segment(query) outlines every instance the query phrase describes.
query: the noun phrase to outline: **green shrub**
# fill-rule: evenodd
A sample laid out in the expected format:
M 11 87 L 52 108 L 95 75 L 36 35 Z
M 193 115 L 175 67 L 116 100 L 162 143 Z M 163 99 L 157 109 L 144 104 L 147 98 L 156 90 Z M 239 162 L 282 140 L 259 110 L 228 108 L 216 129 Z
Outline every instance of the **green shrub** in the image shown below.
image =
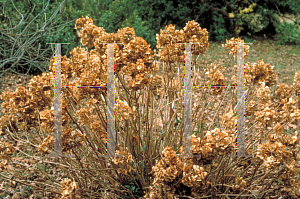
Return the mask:
M 299 29 L 298 31 L 296 27 L 294 24 L 290 24 L 285 22 L 276 27 L 277 36 L 276 34 L 277 43 L 282 45 L 287 44 L 294 44 L 299 45 L 300 43 L 300 34 Z
M 211 24 L 209 30 L 210 28 L 212 38 L 216 40 L 217 41 L 223 41 L 230 38 L 233 35 L 231 34 L 230 34 L 226 28 L 226 24 L 224 19 L 222 15 L 222 14 L 218 13 L 220 12 L 215 11 L 211 14 L 213 14 L 213 17 L 212 18 L 214 22 Z

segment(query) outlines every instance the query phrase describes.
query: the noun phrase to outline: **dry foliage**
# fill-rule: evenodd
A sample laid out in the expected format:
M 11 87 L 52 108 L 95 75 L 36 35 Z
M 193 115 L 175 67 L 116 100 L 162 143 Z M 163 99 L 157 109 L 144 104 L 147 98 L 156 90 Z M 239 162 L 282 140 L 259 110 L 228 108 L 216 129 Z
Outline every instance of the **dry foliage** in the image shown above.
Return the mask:
M 103 28 L 95 26 L 91 18 L 77 18 L 75 27 L 83 45 L 93 49 L 88 51 L 84 48 L 72 49 L 71 58 L 62 57 L 62 85 L 107 85 L 107 45 L 99 43 L 120 43 L 124 45 L 114 45 L 116 84 L 117 94 L 115 98 L 116 124 L 117 139 L 116 144 L 116 154 L 124 157 L 107 158 L 99 155 L 106 155 L 106 88 L 87 88 L 67 87 L 62 89 L 63 149 L 64 154 L 70 154 L 74 157 L 55 159 L 43 155 L 53 153 L 54 141 L 53 133 L 54 127 L 54 112 L 52 108 L 54 101 L 53 85 L 55 64 L 53 58 L 50 63 L 49 72 L 31 79 L 28 90 L 23 87 L 18 87 L 15 92 L 5 92 L 0 96 L 4 101 L 1 106 L 5 115 L 0 119 L 0 134 L 8 137 L 11 143 L 0 142 L 1 155 L 0 174 L 2 178 L 8 179 L 13 175 L 15 181 L 54 193 L 61 198 L 123 198 L 127 195 L 131 198 L 136 198 L 131 190 L 125 187 L 131 178 L 138 189 L 143 190 L 143 198 L 174 198 L 174 196 L 183 196 L 198 198 L 209 197 L 234 198 L 255 196 L 261 198 L 279 198 L 284 195 L 299 197 L 300 181 L 295 177 L 299 173 L 298 134 L 296 130 L 289 134 L 284 131 L 286 127 L 298 128 L 300 117 L 300 70 L 295 74 L 294 85 L 276 84 L 278 78 L 274 67 L 259 59 L 256 64 L 245 63 L 246 97 L 246 124 L 245 131 L 246 155 L 253 154 L 253 157 L 240 158 L 228 156 L 236 151 L 235 137 L 237 121 L 234 112 L 236 101 L 234 89 L 230 89 L 230 102 L 222 104 L 228 90 L 224 87 L 207 88 L 203 87 L 192 89 L 196 97 L 193 100 L 193 128 L 201 134 L 192 136 L 192 149 L 194 155 L 201 155 L 201 158 L 180 158 L 175 156 L 176 152 L 183 154 L 184 109 L 183 104 L 183 76 L 175 78 L 176 63 L 184 62 L 184 45 L 176 43 L 200 42 L 202 45 L 192 45 L 192 55 L 202 55 L 209 46 L 207 31 L 194 21 L 189 21 L 183 30 L 178 31 L 170 24 L 157 37 L 159 52 L 154 54 L 143 38 L 135 36 L 134 28 L 124 28 L 115 33 L 107 34 Z M 223 64 L 211 63 L 205 71 L 210 80 L 205 84 L 218 85 L 225 85 Z M 240 38 L 230 39 L 225 46 L 233 57 L 237 50 L 237 44 L 227 44 L 233 42 L 245 43 Z M 22 173 L 26 169 L 41 174 L 42 178 L 32 180 L 27 178 L 26 173 Z M 32 162 L 22 163 L 12 156 L 14 150 L 23 155 Z M 38 170 L 35 165 L 53 164 L 52 174 L 43 170 Z M 156 58 L 167 63 L 162 74 L 157 74 L 159 63 Z M 231 80 L 231 84 L 236 84 L 236 77 L 233 73 Z M 249 52 L 249 46 L 244 45 L 245 57 Z M 270 86 L 277 86 L 272 96 Z M 193 85 L 197 80 L 197 72 L 193 79 Z M 175 120 L 182 120 L 179 124 L 175 125 Z M 195 124 L 206 123 L 204 127 Z M 181 106 L 175 107 L 174 102 Z

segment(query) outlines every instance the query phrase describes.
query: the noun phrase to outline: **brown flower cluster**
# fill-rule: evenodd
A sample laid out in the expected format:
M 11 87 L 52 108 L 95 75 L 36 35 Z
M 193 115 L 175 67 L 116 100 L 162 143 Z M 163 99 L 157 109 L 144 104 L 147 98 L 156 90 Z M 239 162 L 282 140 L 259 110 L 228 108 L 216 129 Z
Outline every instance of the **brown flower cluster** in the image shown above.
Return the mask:
M 259 123 L 265 127 L 270 127 L 275 122 L 279 122 L 297 124 L 299 121 L 299 109 L 296 108 L 295 103 L 296 101 L 291 98 L 285 98 L 280 102 L 284 105 L 278 108 L 277 110 L 274 105 L 273 105 L 269 107 L 265 105 L 259 110 L 254 113 L 256 119 Z
M 226 49 L 230 49 L 230 50 L 229 54 L 232 55 L 236 55 L 237 53 L 237 44 L 235 43 L 244 43 L 244 40 L 243 40 L 239 38 L 232 38 L 228 41 L 226 38 L 226 44 L 222 44 L 222 47 L 226 47 Z M 246 57 L 249 53 L 249 45 L 244 45 L 244 57 Z
M 120 121 L 127 120 L 130 118 L 130 115 L 134 115 L 135 113 L 135 107 L 131 108 L 126 101 L 124 101 L 117 99 L 116 102 L 117 102 L 116 107 L 116 111 L 121 115 L 120 120 Z
M 245 73 L 244 77 L 246 81 L 246 86 L 258 84 L 261 82 L 265 82 L 265 85 L 270 86 L 275 85 L 277 81 L 278 77 L 274 69 L 274 67 L 269 64 L 265 64 L 263 60 L 259 60 L 258 63 L 249 64 L 251 62 L 247 62 L 244 69 Z M 223 73 L 226 68 L 222 68 L 222 64 L 216 62 L 209 65 L 207 65 L 207 69 L 205 69 L 205 73 L 210 79 L 210 81 L 206 82 L 206 85 L 225 85 L 225 81 Z M 237 44 L 228 44 L 232 42 L 244 43 L 244 41 L 239 38 L 234 38 L 225 41 L 227 44 L 221 46 L 231 49 L 230 54 L 236 53 L 237 49 Z M 224 87 L 213 87 L 211 93 L 213 95 L 217 95 L 223 92 Z M 249 46 L 244 44 L 245 56 L 249 54 Z M 236 75 L 232 75 L 231 80 L 233 81 L 233 85 L 237 83 Z M 237 72 L 237 65 L 234 65 L 235 73 Z
M 17 88 L 15 92 L 3 92 L 1 97 L 4 101 L 1 106 L 5 115 L 1 117 L 0 121 L 1 133 L 6 134 L 5 129 L 9 128 L 11 130 L 20 131 L 22 130 L 27 131 L 27 129 L 32 129 L 38 126 L 38 110 L 43 110 L 52 106 L 54 101 L 53 96 L 54 96 L 53 87 L 53 78 L 52 74 L 43 73 L 42 76 L 36 76 L 30 80 L 29 86 L 29 91 L 22 86 Z M 11 121 L 11 127 L 8 121 Z
M 3 130 L 3 135 L 5 132 L 5 128 L 7 127 L 8 123 L 7 124 L 8 118 L 8 114 L 15 116 L 18 114 L 15 113 L 19 113 L 18 116 L 14 119 L 15 123 L 18 123 L 26 120 L 29 125 L 34 123 L 33 122 L 34 109 L 31 101 L 31 97 L 27 90 L 23 87 L 18 87 L 16 91 L 14 92 L 10 92 L 10 91 L 2 93 L 2 99 L 6 101 L 2 103 L 3 113 L 7 114 L 3 116 L 2 117 L 1 121 L 3 121 L 1 125 Z M 14 128 L 17 132 L 18 128 L 14 124 L 15 128 Z M 28 126 L 23 126 L 26 127 Z
M 97 29 L 97 27 L 90 20 L 87 24 L 85 19 L 80 18 L 75 23 L 86 23 L 82 28 L 80 32 L 84 32 L 84 35 L 80 34 L 79 33 L 79 37 L 84 36 L 84 41 L 88 40 L 88 42 L 82 44 L 84 45 L 93 46 L 96 48 L 90 51 L 90 55 L 94 61 L 91 61 L 93 66 L 100 65 L 104 69 L 107 65 L 107 54 L 106 50 L 108 46 L 101 43 L 122 43 L 123 45 L 114 44 L 115 55 L 117 58 L 114 63 L 116 72 L 122 71 L 125 74 L 130 76 L 131 78 L 128 83 L 129 89 L 138 90 L 148 83 L 149 79 L 148 74 L 149 73 L 157 71 L 153 64 L 154 59 L 150 48 L 147 44 L 145 40 L 140 37 L 136 37 L 135 34 L 134 29 L 128 27 L 120 30 L 115 34 L 114 33 L 110 34 L 105 33 L 103 29 L 100 31 L 95 31 L 94 36 L 92 30 Z
M 271 108 L 267 107 L 263 109 L 259 111 L 258 110 L 255 114 L 256 118 L 256 122 L 257 121 L 266 128 L 266 127 L 270 127 L 273 123 L 275 120 L 279 120 L 277 119 L 278 117 L 275 110 L 273 109 L 275 108 Z
M 0 140 L 0 160 L 1 158 L 0 167 L 0 171 L 4 171 L 2 170 L 6 169 L 6 166 L 8 163 L 9 160 L 10 162 L 11 156 L 15 150 L 10 143 L 6 142 L 1 142 Z
M 207 172 L 205 172 L 204 168 L 203 168 L 198 165 L 189 165 L 185 164 L 183 168 L 183 172 L 182 183 L 188 187 L 199 186 L 199 182 L 205 181 L 204 180 L 207 175 Z M 189 170 L 191 169 L 192 171 Z
M 295 87 L 295 94 L 297 97 L 297 107 L 300 108 L 300 71 L 298 71 L 295 75 L 294 79 L 294 83 L 293 83 Z
M 61 186 L 62 196 L 60 199 L 77 199 L 81 198 L 78 194 L 78 192 L 76 182 L 72 182 L 72 180 L 70 179 L 65 179 L 61 182 L 62 188 Z
M 297 136 L 298 132 L 296 130 L 294 135 L 285 135 L 281 125 L 277 123 L 274 128 L 274 133 L 268 133 L 268 141 L 258 146 L 257 157 L 264 160 L 263 166 L 269 169 L 275 170 L 279 172 L 277 178 L 282 181 L 284 181 L 284 184 L 279 184 L 275 186 L 277 189 L 281 189 L 281 193 L 288 189 L 291 193 L 291 195 L 295 195 L 300 196 L 299 187 L 300 189 L 300 181 L 293 179 L 297 173 L 299 173 L 300 165 L 295 165 L 295 161 L 300 161 L 300 155 L 298 154 L 299 148 L 299 139 Z M 286 164 L 286 166 L 280 172 L 280 166 Z
M 18 118 L 17 118 L 12 114 L 8 115 L 4 115 L 1 117 L 0 128 L 0 135 L 2 135 L 6 134 L 7 128 L 10 132 L 14 130 L 16 131 L 18 128 L 17 126 L 18 122 Z
M 54 110 L 50 110 L 46 109 L 40 112 L 41 129 L 45 132 L 49 133 L 54 131 Z M 70 120 L 67 116 L 65 112 L 63 110 L 62 117 L 62 125 L 65 126 Z M 62 107 L 66 107 L 65 101 L 66 100 L 62 99 Z
M 206 85 L 215 85 L 224 86 L 225 84 L 225 79 L 223 74 L 224 70 L 222 66 L 222 64 L 214 62 L 209 65 L 207 65 L 207 67 L 205 70 L 205 74 L 209 77 L 211 81 L 206 82 Z M 223 92 L 224 87 L 213 87 L 211 93 L 213 95 L 217 95 Z
M 295 105 L 295 101 L 296 102 L 293 98 L 287 98 L 283 100 L 282 101 L 283 105 L 284 104 L 281 111 L 279 113 L 281 116 L 281 118 L 284 123 L 288 123 L 291 122 L 292 119 L 298 119 L 297 116 L 300 109 L 297 109 Z M 295 120 L 294 122 L 296 122 Z
M 300 94 L 300 71 L 299 71 L 297 72 L 296 73 L 294 79 L 294 85 L 296 85 L 296 96 L 299 96 Z
M 128 75 L 130 78 L 128 82 L 129 88 L 135 90 L 139 90 L 149 83 L 149 77 L 151 77 L 147 74 L 150 73 L 156 72 L 157 68 L 152 64 L 154 60 L 153 54 L 152 56 L 151 54 L 151 50 L 146 41 L 140 37 L 136 37 L 126 45 L 124 49 L 124 54 L 122 54 L 119 60 L 120 62 L 121 60 L 123 64 L 125 64 L 122 68 L 122 70 L 123 74 Z
M 150 84 L 150 88 L 153 92 L 156 95 L 161 96 L 163 92 L 163 86 L 162 88 L 163 83 L 163 79 L 162 75 L 157 75 L 155 76 L 151 76 L 152 80 L 152 83 Z
M 284 84 L 279 84 L 281 85 L 277 85 L 277 87 L 275 93 L 278 97 L 280 101 L 286 98 L 291 94 L 292 90 L 292 86 L 291 86 Z
M 270 92 L 271 92 L 269 87 L 267 86 L 265 86 L 265 82 L 261 82 L 261 87 L 257 90 L 257 94 L 256 95 L 259 99 L 259 104 L 265 104 L 268 102 L 266 101 L 270 99 Z
M 245 107 L 245 116 L 249 116 L 253 115 L 259 110 L 258 103 L 254 100 L 250 100 L 246 106 Z
M 174 196 L 175 192 L 182 184 L 188 187 L 190 187 L 193 192 L 204 192 L 208 188 L 209 182 L 204 180 L 208 173 L 205 171 L 206 165 L 212 164 L 213 159 L 220 155 L 229 154 L 233 152 L 235 147 L 234 133 L 227 131 L 220 131 L 218 128 L 212 131 L 208 131 L 203 141 L 202 141 L 194 135 L 192 135 L 192 151 L 193 155 L 201 155 L 201 158 L 186 158 L 183 163 L 178 157 L 175 157 L 176 152 L 170 147 L 163 148 L 162 159 L 157 161 L 155 165 L 152 169 L 154 173 L 155 178 L 152 184 L 150 193 L 146 194 L 145 198 L 151 198 L 151 199 L 164 197 L 166 198 L 170 198 Z M 184 155 L 183 146 L 180 149 L 180 154 Z M 198 164 L 204 165 L 204 168 L 199 166 Z
M 197 165 L 193 165 L 191 162 L 187 163 L 183 163 L 179 158 L 175 157 L 175 151 L 170 147 L 164 147 L 162 154 L 162 159 L 157 161 L 155 166 L 153 166 L 152 170 L 154 173 L 155 178 L 150 188 L 150 192 L 145 195 L 144 198 L 148 198 L 152 199 L 159 198 L 174 198 L 175 192 L 180 186 L 184 185 L 188 187 L 192 187 L 192 189 L 201 189 L 201 188 L 205 189 L 207 185 L 205 182 L 203 182 L 207 174 L 203 168 Z
M 80 109 L 81 110 L 76 111 L 76 115 L 79 116 L 79 120 L 78 118 L 79 124 L 81 124 L 82 125 L 91 123 L 94 120 L 92 120 L 93 118 L 91 117 L 92 113 L 92 110 L 91 109 L 87 107 L 84 107 Z
M 284 194 L 287 194 L 299 197 L 300 195 L 300 189 L 299 191 L 300 186 L 300 182 L 299 180 L 295 180 L 294 177 L 299 171 L 299 164 L 295 165 L 295 160 L 289 164 L 287 164 L 279 175 L 278 179 L 282 181 L 283 181 L 283 183 L 274 187 L 276 189 L 280 189 L 280 192 Z
M 63 128 L 62 141 L 62 151 L 64 152 L 69 151 L 74 148 L 76 147 L 80 147 L 84 144 L 85 133 L 83 136 L 80 132 L 76 131 L 68 126 L 67 126 Z M 54 139 L 53 135 L 48 135 L 48 137 L 44 139 L 41 145 L 39 145 L 38 150 L 39 152 L 46 153 L 49 149 L 53 149 L 54 147 Z
M 128 148 L 126 148 L 126 152 L 124 149 L 123 151 L 123 147 L 121 147 L 121 150 L 116 150 L 116 155 L 123 155 L 123 157 L 116 157 L 113 159 L 113 163 L 119 166 L 117 171 L 118 173 L 123 175 L 127 175 L 127 172 L 131 172 L 131 162 L 133 161 L 132 156 L 129 152 L 128 154 Z
M 252 100 L 246 105 L 246 116 L 255 115 L 255 120 L 259 122 L 259 124 L 265 127 L 271 127 L 275 123 L 291 123 L 296 125 L 299 121 L 299 114 L 300 110 L 299 107 L 297 108 L 298 99 L 295 100 L 291 95 L 294 93 L 298 94 L 297 79 L 297 74 L 294 81 L 295 83 L 291 86 L 284 84 L 277 85 L 275 92 L 275 96 L 270 96 L 270 90 L 269 86 L 275 84 L 277 80 L 272 78 L 272 80 L 267 81 L 263 80 L 260 84 L 260 88 L 256 89 L 256 96 L 259 100 L 258 101 Z M 267 86 L 266 82 L 270 82 Z M 260 104 L 260 106 L 257 105 Z
M 97 139 L 102 140 L 105 144 L 106 140 L 106 131 L 101 124 L 99 120 L 98 121 L 94 115 L 94 119 L 95 118 L 93 122 L 90 123 L 90 127 L 93 133 Z
M 246 181 L 242 179 L 244 178 L 239 176 L 237 178 L 236 176 L 235 183 L 237 185 L 233 185 L 233 188 L 236 189 L 240 190 L 240 191 L 244 189 L 246 186 Z
M 258 63 L 254 63 L 250 64 L 250 62 L 245 63 L 245 75 L 246 85 L 248 86 L 252 84 L 257 84 L 260 82 L 265 82 L 266 87 L 267 86 L 270 86 L 275 85 L 278 79 L 278 76 L 274 70 L 275 66 L 271 66 L 271 64 L 265 64 L 263 60 L 264 59 L 260 60 L 259 59 Z
M 197 55 L 205 53 L 206 49 L 209 47 L 208 38 L 208 33 L 206 29 L 202 29 L 198 23 L 194 21 L 189 21 L 183 29 L 184 30 L 175 30 L 175 27 L 171 24 L 164 29 L 160 31 L 160 35 L 156 34 L 157 44 L 157 48 L 159 48 L 158 56 L 161 61 L 168 63 L 180 62 L 184 62 L 184 56 L 185 46 L 177 43 L 201 43 L 199 44 L 195 44 L 191 46 L 191 48 L 193 55 Z M 168 71 L 170 69 L 167 69 L 167 73 Z
M 234 151 L 235 146 L 235 142 L 234 135 L 235 131 L 234 130 L 228 131 L 230 130 L 222 131 L 218 128 L 215 129 L 207 132 L 205 136 L 203 141 L 200 141 L 200 139 L 196 139 L 194 140 L 193 153 L 200 154 L 202 155 L 201 159 L 204 159 L 205 162 L 211 162 L 218 154 L 220 155 L 229 154 Z
M 237 119 L 234 113 L 233 112 L 232 108 L 228 113 L 224 114 L 224 116 L 220 116 L 220 118 L 222 126 L 224 126 L 227 130 L 231 130 L 236 127 L 237 121 Z
M 81 43 L 88 48 L 92 47 L 97 38 L 101 37 L 102 35 L 106 34 L 105 30 L 101 27 L 97 27 L 97 26 L 93 24 L 93 20 L 91 18 L 87 17 L 85 19 L 82 15 L 82 18 L 77 19 L 75 23 L 75 28 L 76 30 L 80 28 L 82 29 L 78 32 L 78 36 L 81 37 Z

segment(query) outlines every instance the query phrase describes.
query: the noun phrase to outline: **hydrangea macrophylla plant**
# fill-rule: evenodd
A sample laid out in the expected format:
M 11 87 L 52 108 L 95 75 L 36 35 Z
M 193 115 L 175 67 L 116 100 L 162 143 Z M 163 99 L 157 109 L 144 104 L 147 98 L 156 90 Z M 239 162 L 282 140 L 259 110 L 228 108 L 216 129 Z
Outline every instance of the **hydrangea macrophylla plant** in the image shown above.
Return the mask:
M 175 126 L 175 115 L 183 119 L 183 107 L 179 110 L 168 105 L 176 100 L 183 105 L 183 96 L 180 89 L 173 89 L 183 84 L 182 80 L 172 81 L 170 77 L 157 74 L 158 64 L 157 57 L 171 64 L 163 71 L 174 71 L 172 56 L 178 61 L 183 61 L 183 49 L 178 42 L 198 42 L 202 45 L 192 45 L 193 54 L 204 53 L 208 46 L 208 32 L 195 22 L 188 22 L 184 29 L 176 31 L 171 24 L 157 36 L 159 46 L 163 48 L 154 55 L 145 41 L 135 35 L 133 28 L 124 28 L 115 33 L 107 34 L 102 27 L 95 26 L 92 19 L 87 17 L 76 20 L 76 26 L 84 48 L 74 48 L 70 58 L 62 55 L 62 85 L 105 85 L 107 81 L 107 46 L 102 43 L 122 43 L 123 45 L 114 44 L 116 87 L 116 153 L 124 157 L 106 158 L 100 155 L 106 155 L 106 111 L 107 101 L 105 88 L 88 88 L 67 87 L 62 89 L 63 147 L 63 151 L 73 154 L 76 158 L 61 158 L 59 162 L 49 161 L 43 155 L 53 151 L 53 131 L 54 115 L 52 110 L 53 100 L 54 58 L 50 63 L 49 72 L 32 78 L 28 90 L 21 86 L 14 92 L 4 92 L 1 97 L 5 101 L 1 105 L 5 114 L 0 120 L 0 132 L 4 135 L 27 144 L 27 148 L 15 147 L 15 143 L 4 144 L 1 151 L 10 158 L 12 147 L 18 151 L 25 151 L 26 157 L 40 162 L 44 161 L 60 167 L 60 171 L 67 174 L 67 178 L 60 176 L 59 181 L 46 173 L 48 181 L 39 184 L 39 188 L 54 192 L 61 191 L 61 198 L 101 198 L 108 197 L 123 198 L 127 197 L 132 198 L 142 197 L 147 198 L 171 198 L 175 196 L 202 197 L 220 196 L 224 194 L 233 197 L 249 198 L 255 196 L 263 198 L 272 194 L 276 190 L 278 195 L 286 194 L 299 196 L 300 182 L 294 177 L 299 173 L 297 148 L 299 141 L 296 130 L 292 135 L 285 135 L 283 127 L 289 124 L 299 125 L 300 115 L 299 105 L 300 81 L 300 72 L 296 73 L 293 86 L 278 85 L 275 94 L 271 95 L 269 87 L 276 86 L 276 77 L 275 68 L 260 60 L 254 66 L 255 70 L 245 63 L 245 77 L 249 90 L 247 94 L 246 111 L 247 118 L 246 155 L 253 154 L 251 158 L 241 159 L 229 156 L 236 149 L 234 135 L 236 128 L 236 120 L 234 112 L 230 107 L 234 100 L 223 107 L 220 95 L 224 94 L 224 88 L 208 94 L 209 89 L 202 89 L 199 93 L 193 92 L 199 100 L 194 104 L 195 108 L 193 126 L 200 122 L 209 123 L 212 129 L 206 128 L 201 132 L 206 136 L 192 136 L 192 152 L 201 158 L 176 158 L 176 151 L 183 155 L 183 148 L 178 140 L 183 131 L 183 124 Z M 222 65 L 215 63 L 208 65 L 206 72 L 210 82 L 221 84 L 224 78 Z M 212 119 L 208 114 L 217 108 L 223 111 L 212 116 L 220 116 L 220 121 Z M 9 167 L 4 167 L 6 172 L 16 172 L 18 167 L 8 161 Z M 227 41 L 227 46 L 231 53 L 236 53 L 236 44 L 231 44 Z M 251 122 L 263 128 L 253 130 Z M 259 143 L 253 138 L 265 138 L 264 142 Z M 239 39 L 232 38 L 231 42 L 244 42 Z M 26 169 L 35 169 L 35 165 L 28 165 Z M 21 179 L 25 176 L 15 174 L 15 178 Z M 171 95 L 172 92 L 179 92 L 179 95 Z M 208 107 L 209 103 L 214 103 L 212 107 Z M 172 109 L 174 114 L 168 117 Z M 250 51 L 245 47 L 246 54 Z M 135 186 L 128 186 L 132 182 Z

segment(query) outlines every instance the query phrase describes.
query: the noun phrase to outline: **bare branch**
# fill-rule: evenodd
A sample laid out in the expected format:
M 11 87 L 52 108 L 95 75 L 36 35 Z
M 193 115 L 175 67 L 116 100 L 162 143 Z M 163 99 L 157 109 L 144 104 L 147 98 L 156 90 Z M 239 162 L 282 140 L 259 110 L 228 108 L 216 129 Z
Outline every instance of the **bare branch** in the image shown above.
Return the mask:
M 0 73 L 1 78 L 5 73 L 10 71 L 16 73 L 20 75 L 24 75 L 17 72 L 14 68 L 23 67 L 25 65 L 30 66 L 25 75 L 27 75 L 32 67 L 37 68 L 42 72 L 46 72 L 45 68 L 41 67 L 41 64 L 49 63 L 51 58 L 53 54 L 51 50 L 51 45 L 46 49 L 41 49 L 40 41 L 42 37 L 53 34 L 60 31 L 67 25 L 74 22 L 77 19 L 74 19 L 63 24 L 57 24 L 61 17 L 55 20 L 54 19 L 57 15 L 60 10 L 62 5 L 66 0 L 62 1 L 58 7 L 48 20 L 46 16 L 46 11 L 48 8 L 50 0 L 43 6 L 43 10 L 31 20 L 27 22 L 28 18 L 33 11 L 35 6 L 28 12 L 24 16 L 16 7 L 13 0 L 11 1 L 18 14 L 21 15 L 21 19 L 18 25 L 4 29 L 0 29 L 0 33 L 4 46 L 1 52 L 0 69 L 3 69 Z M 41 23 L 36 21 L 40 15 L 44 15 L 45 21 L 41 22 Z M 39 29 L 37 28 L 34 33 L 27 31 L 32 27 L 42 27 Z M 24 25 L 26 26 L 22 29 L 21 33 L 16 32 L 17 28 Z M 8 50 L 10 51 L 8 55 Z M 53 30 L 56 28 L 54 32 Z

